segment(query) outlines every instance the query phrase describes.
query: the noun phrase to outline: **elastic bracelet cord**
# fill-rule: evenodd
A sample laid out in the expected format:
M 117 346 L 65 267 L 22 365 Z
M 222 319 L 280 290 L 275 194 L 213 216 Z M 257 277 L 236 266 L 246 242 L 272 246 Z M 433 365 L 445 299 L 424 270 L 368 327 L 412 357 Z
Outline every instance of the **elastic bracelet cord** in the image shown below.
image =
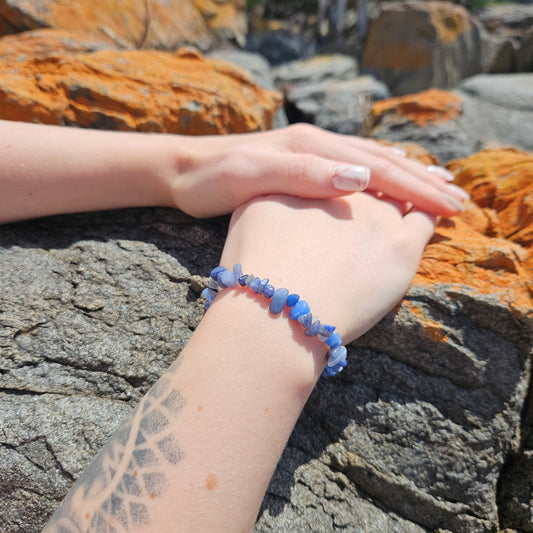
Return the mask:
M 331 377 L 342 371 L 347 365 L 346 359 L 347 351 L 340 336 L 336 331 L 334 326 L 322 324 L 311 314 L 309 304 L 300 298 L 299 294 L 293 294 L 284 288 L 276 289 L 270 284 L 268 279 L 261 279 L 251 274 L 243 274 L 241 264 L 236 263 L 231 271 L 223 266 L 218 266 L 211 271 L 208 286 L 201 294 L 207 299 L 204 309 L 208 309 L 220 291 L 226 288 L 240 286 L 250 288 L 257 294 L 271 300 L 269 308 L 269 312 L 275 315 L 280 314 L 285 307 L 290 308 L 290 319 L 297 321 L 305 328 L 305 334 L 310 337 L 316 336 L 328 346 L 327 364 L 321 376 Z

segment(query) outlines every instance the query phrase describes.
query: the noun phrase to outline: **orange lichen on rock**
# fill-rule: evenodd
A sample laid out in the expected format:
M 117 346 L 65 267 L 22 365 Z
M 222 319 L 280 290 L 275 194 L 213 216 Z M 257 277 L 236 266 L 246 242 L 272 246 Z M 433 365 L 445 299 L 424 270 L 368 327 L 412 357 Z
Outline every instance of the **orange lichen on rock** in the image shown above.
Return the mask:
M 471 195 L 473 201 L 487 213 L 487 218 L 491 220 L 484 233 L 509 239 L 531 251 L 533 247 L 533 153 L 510 148 L 484 150 L 461 160 L 453 160 L 447 166 L 456 176 L 456 183 L 467 190 Z
M 431 20 L 436 29 L 441 42 L 445 44 L 453 41 L 459 38 L 463 34 L 472 30 L 472 24 L 470 16 L 467 10 L 462 6 L 454 5 L 449 2 L 438 2 L 425 2 L 423 5 L 430 15 Z
M 424 335 L 427 336 L 436 342 L 447 342 L 449 338 L 442 325 L 438 322 L 428 317 L 426 312 L 418 306 L 413 303 L 405 303 L 411 313 L 415 315 Z
M 432 240 L 426 249 L 414 280 L 415 284 L 430 286 L 441 284 L 457 285 L 470 288 L 479 294 L 492 295 L 518 312 L 528 315 L 533 315 L 532 300 L 533 287 L 523 263 L 527 260 L 527 250 L 508 240 L 488 237 L 477 232 L 457 217 L 453 219 L 446 219 L 441 222 Z
M 218 34 L 224 34 L 228 38 L 241 38 L 246 32 L 246 10 L 242 0 L 219 0 L 212 2 L 193 0 L 112 0 L 78 0 L 74 1 L 52 0 L 41 0 L 37 2 L 29 2 L 25 0 L 0 0 L 0 30 L 4 33 L 46 27 L 70 30 L 95 36 L 109 38 L 118 45 L 128 48 L 139 47 L 174 49 L 178 46 L 188 43 L 207 48 L 212 45 Z
M 199 55 L 181 55 L 158 51 L 122 51 L 111 50 L 85 54 L 66 54 L 11 63 L 0 64 L 0 118 L 21 121 L 34 121 L 50 124 L 73 124 L 81 127 L 133 131 L 179 133 L 192 135 L 247 132 L 268 129 L 281 102 L 280 93 L 265 90 L 257 86 L 246 72 L 225 62 L 208 60 Z
M 462 102 L 459 96 L 448 91 L 436 89 L 430 89 L 419 93 L 400 97 L 395 97 L 375 102 L 372 111 L 375 123 L 378 123 L 385 118 L 389 121 L 394 122 L 403 122 L 408 121 L 424 127 L 430 123 L 442 123 L 453 119 L 459 117 L 462 111 Z
M 116 48 L 112 41 L 67 30 L 60 30 L 46 29 L 34 30 L 12 35 L 6 35 L 0 39 L 0 62 L 7 63 L 19 62 L 25 60 L 64 55 L 66 53 L 87 53 L 99 50 Z

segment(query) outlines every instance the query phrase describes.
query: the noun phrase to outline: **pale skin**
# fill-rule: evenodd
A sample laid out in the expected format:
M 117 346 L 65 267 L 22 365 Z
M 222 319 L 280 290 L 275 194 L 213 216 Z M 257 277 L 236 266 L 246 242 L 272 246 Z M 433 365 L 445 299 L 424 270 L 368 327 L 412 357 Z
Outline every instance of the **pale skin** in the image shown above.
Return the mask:
M 0 223 L 57 214 L 129 207 L 165 206 L 178 208 L 195 217 L 209 217 L 230 213 L 238 206 L 259 195 L 277 193 L 313 198 L 327 198 L 347 194 L 333 185 L 332 177 L 351 164 L 370 170 L 369 190 L 381 191 L 390 197 L 411 202 L 417 207 L 433 214 L 447 216 L 457 214 L 462 208 L 465 193 L 447 182 L 445 177 L 370 140 L 330 133 L 308 125 L 296 125 L 285 129 L 254 134 L 202 137 L 98 131 L 0 121 Z
M 246 271 L 302 295 L 321 320 L 336 326 L 346 344 L 368 330 L 402 298 L 417 268 L 424 247 L 434 231 L 436 216 L 453 214 L 460 209 L 461 194 L 449 188 L 444 178 L 370 141 L 339 136 L 305 126 L 259 134 L 206 139 L 93 132 L 55 128 L 13 126 L 13 134 L 6 137 L 6 123 L 0 123 L 3 150 L 0 209 L 4 222 L 57 213 L 147 205 L 175 206 L 194 216 L 212 216 L 234 211 L 221 261 L 227 268 L 240 261 Z M 269 481 L 298 416 L 326 364 L 326 347 L 322 342 L 305 336 L 301 327 L 283 315 L 271 316 L 267 301 L 245 289 L 226 289 L 215 301 L 175 363 L 144 398 L 81 477 L 43 531 L 48 532 L 136 531 L 141 532 L 232 532 L 251 531 Z M 370 189 L 387 193 L 379 198 L 374 192 L 346 193 L 331 186 L 332 168 L 345 165 L 363 165 L 371 169 Z M 33 152 L 23 151 L 28 136 Z M 452 209 L 449 196 L 460 206 Z

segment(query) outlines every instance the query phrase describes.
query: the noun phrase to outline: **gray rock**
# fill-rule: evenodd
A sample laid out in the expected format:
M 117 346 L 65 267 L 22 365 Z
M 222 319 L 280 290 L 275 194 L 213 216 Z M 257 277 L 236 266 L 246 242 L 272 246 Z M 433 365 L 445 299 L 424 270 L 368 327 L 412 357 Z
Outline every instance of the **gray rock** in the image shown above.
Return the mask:
M 498 522 L 497 493 L 499 475 L 519 427 L 520 411 L 528 388 L 531 323 L 513 319 L 512 311 L 495 298 L 476 294 L 458 286 L 440 285 L 430 289 L 413 287 L 397 315 L 390 315 L 351 346 L 348 368 L 335 380 L 322 380 L 313 393 L 289 442 L 267 494 L 256 531 L 358 531 L 366 533 L 381 531 L 414 531 L 493 532 Z M 421 312 L 428 322 L 436 321 L 449 340 L 445 342 L 428 336 L 419 317 Z
M 516 52 L 516 72 L 533 72 L 533 29 L 529 33 L 525 34 L 522 39 L 519 48 Z
M 323 55 L 307 60 L 296 61 L 274 69 L 275 83 L 284 93 L 290 122 L 309 122 L 328 130 L 346 134 L 359 134 L 367 128 L 371 111 L 371 100 L 389 97 L 387 86 L 370 76 L 357 77 L 357 63 L 354 58 L 342 55 Z
M 454 88 L 462 79 L 473 75 L 482 71 L 481 40 L 478 26 L 465 8 L 450 3 L 438 2 L 392 2 L 384 4 L 381 14 L 371 23 L 366 42 L 363 59 L 363 69 L 386 83 L 393 94 L 398 95 L 413 93 L 432 87 L 443 88 Z
M 405 143 L 416 143 L 432 153 L 443 163 L 455 158 L 461 158 L 466 157 L 479 149 L 483 143 L 479 140 L 480 131 L 468 132 L 464 129 L 462 119 L 453 119 L 443 123 L 429 123 L 424 126 L 419 125 L 407 119 L 399 120 L 395 118 L 392 122 L 387 119 L 381 121 L 372 131 L 372 137 L 376 139 Z
M 480 19 L 489 31 L 493 33 L 502 32 L 507 32 L 507 33 L 530 29 L 533 25 L 533 4 L 507 3 L 508 4 L 491 5 L 476 12 L 476 16 Z
M 4 533 L 41 531 L 44 522 L 63 498 L 70 486 L 135 404 L 178 355 L 204 312 L 199 297 L 202 279 L 218 261 L 224 234 L 224 221 L 200 222 L 172 210 L 127 210 L 120 212 L 58 217 L 0 227 L 0 494 L 0 530 Z
M 263 88 L 271 90 L 275 89 L 274 81 L 270 65 L 266 59 L 261 55 L 257 53 L 238 50 L 216 50 L 206 55 L 210 58 L 227 61 L 242 67 L 250 73 L 257 84 Z M 280 109 L 275 116 L 273 125 L 273 129 L 285 127 L 289 124 L 284 110 Z
M 481 10 L 476 13 L 488 31 L 488 38 L 485 34 L 482 38 L 484 42 L 484 53 L 487 57 L 484 72 L 495 73 L 528 72 L 533 71 L 533 5 L 511 3 L 502 5 L 493 5 Z
M 316 56 L 310 59 L 294 61 L 278 67 L 273 70 L 274 77 L 276 86 L 282 90 L 289 90 L 294 87 L 305 85 L 313 85 L 322 82 L 334 82 L 351 80 L 357 76 L 358 70 L 358 65 L 356 59 L 349 56 L 337 54 L 323 55 Z
M 494 532 L 498 523 L 497 490 L 500 473 L 509 452 L 517 453 L 516 437 L 529 381 L 531 323 L 495 297 L 455 285 L 437 285 L 430 288 L 412 287 L 403 305 L 350 347 L 350 365 L 337 379 L 321 381 L 313 393 L 291 437 L 268 490 L 255 532 L 335 531 L 423 533 L 436 530 Z M 220 256 L 227 220 L 197 221 L 173 210 L 137 209 L 51 218 L 0 227 L 0 492 L 0 521 L 2 533 L 37 533 L 72 483 L 132 407 L 177 356 L 204 312 L 199 295 L 208 273 Z M 438 324 L 446 340 L 427 335 L 427 322 Z
M 466 80 L 457 88 L 462 92 L 489 103 L 511 109 L 533 112 L 533 73 L 531 74 L 524 74 L 478 75 Z
M 451 159 L 465 157 L 489 144 L 509 145 L 524 149 L 533 150 L 533 74 L 476 75 L 464 81 L 455 92 L 462 99 L 462 113 L 460 117 L 441 123 L 429 123 L 423 127 L 401 117 L 385 118 L 375 127 L 372 134 L 375 138 L 399 142 L 415 142 L 427 149 L 439 158 L 443 163 Z
M 300 121 L 309 122 L 328 130 L 346 134 L 359 134 L 366 130 L 370 120 L 372 101 L 377 96 L 387 97 L 388 91 L 385 85 L 368 76 L 363 76 L 352 80 L 333 83 L 325 82 L 314 84 L 304 84 L 287 91 L 286 96 L 290 111 L 292 122 Z

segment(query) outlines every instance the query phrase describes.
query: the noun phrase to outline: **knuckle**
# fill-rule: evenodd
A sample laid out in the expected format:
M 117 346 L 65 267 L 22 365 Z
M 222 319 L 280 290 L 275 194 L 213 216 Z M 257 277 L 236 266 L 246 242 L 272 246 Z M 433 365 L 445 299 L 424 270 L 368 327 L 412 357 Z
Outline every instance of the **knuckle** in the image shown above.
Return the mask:
M 286 128 L 287 140 L 287 145 L 290 150 L 294 152 L 300 152 L 308 150 L 315 140 L 320 129 L 313 125 L 304 123 L 297 123 Z

